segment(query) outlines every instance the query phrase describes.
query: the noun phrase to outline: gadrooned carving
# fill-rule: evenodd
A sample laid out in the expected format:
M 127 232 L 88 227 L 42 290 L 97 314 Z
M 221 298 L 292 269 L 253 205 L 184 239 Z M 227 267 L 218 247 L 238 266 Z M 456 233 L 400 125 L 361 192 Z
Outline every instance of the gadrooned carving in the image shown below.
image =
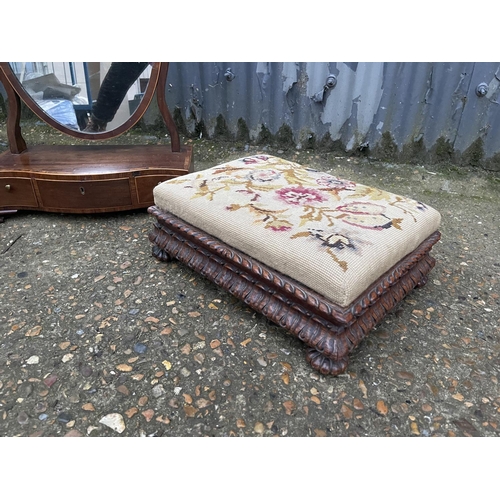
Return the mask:
M 306 358 L 312 367 L 323 374 L 338 375 L 346 370 L 351 352 L 376 325 L 412 290 L 425 284 L 428 274 L 435 265 L 435 259 L 428 254 L 441 235 L 438 230 L 420 244 L 418 248 L 399 262 L 371 286 L 348 307 L 342 308 L 305 286 L 227 245 L 206 233 L 190 225 L 173 215 L 153 206 L 147 211 L 156 218 L 149 238 L 153 246 L 152 255 L 162 261 L 178 260 L 227 291 L 264 316 L 304 342 L 308 347 Z

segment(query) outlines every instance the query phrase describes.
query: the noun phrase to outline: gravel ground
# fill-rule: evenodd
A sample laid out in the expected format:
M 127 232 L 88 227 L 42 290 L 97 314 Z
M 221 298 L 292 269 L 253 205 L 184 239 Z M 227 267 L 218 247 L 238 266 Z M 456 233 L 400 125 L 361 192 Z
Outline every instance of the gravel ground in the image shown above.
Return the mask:
M 432 251 L 438 261 L 425 287 L 416 290 L 365 339 L 352 356 L 347 372 L 339 377 L 321 376 L 306 363 L 302 343 L 180 263 L 161 263 L 152 257 L 148 236 L 153 220 L 145 211 L 98 215 L 74 215 L 22 212 L 6 217 L 0 228 L 0 436 L 294 436 L 298 437 L 359 436 L 472 436 L 497 437 L 500 433 L 500 332 L 499 179 L 485 172 L 459 170 L 452 165 L 436 166 L 389 164 L 364 158 L 351 158 L 332 153 L 287 150 L 193 140 L 196 171 L 249 154 L 265 151 L 329 173 L 419 199 L 442 212 L 442 239 Z

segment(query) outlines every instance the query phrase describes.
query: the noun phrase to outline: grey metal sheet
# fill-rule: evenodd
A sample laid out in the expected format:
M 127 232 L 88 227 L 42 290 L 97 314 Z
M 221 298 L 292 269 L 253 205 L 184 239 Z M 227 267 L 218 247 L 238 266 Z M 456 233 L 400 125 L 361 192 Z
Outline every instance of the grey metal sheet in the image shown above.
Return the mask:
M 222 134 L 225 125 L 229 133 L 235 136 L 241 131 L 243 121 L 248 128 L 251 140 L 256 140 L 264 126 L 271 134 L 276 134 L 284 125 L 290 128 L 296 147 L 305 147 L 312 137 L 321 140 L 327 133 L 333 141 L 339 141 L 346 151 L 369 146 L 372 151 L 380 146 L 383 135 L 390 137 L 400 152 L 418 142 L 426 152 L 435 148 L 438 140 L 445 141 L 458 153 L 462 153 L 480 137 L 483 142 L 484 156 L 489 157 L 500 151 L 500 120 L 498 98 L 500 91 L 500 63 L 447 62 L 368 62 L 347 63 L 339 62 L 192 62 L 188 63 L 171 63 L 168 80 L 167 103 L 179 109 L 189 133 L 200 131 L 212 137 Z M 483 97 L 479 97 L 474 90 L 483 81 L 489 85 L 489 92 Z M 332 89 L 325 86 L 329 76 L 333 76 L 336 84 Z

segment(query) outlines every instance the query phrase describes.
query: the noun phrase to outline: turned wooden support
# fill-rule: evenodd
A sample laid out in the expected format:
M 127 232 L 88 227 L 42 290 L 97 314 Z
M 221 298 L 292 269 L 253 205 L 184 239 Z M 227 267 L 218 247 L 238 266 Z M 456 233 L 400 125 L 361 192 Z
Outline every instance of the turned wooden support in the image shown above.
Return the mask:
M 2 67 L 0 67 L 0 80 L 7 94 L 8 102 L 7 132 L 10 151 L 13 154 L 19 154 L 26 150 L 27 146 L 21 133 L 20 123 L 21 105 L 20 98 L 9 83 Z

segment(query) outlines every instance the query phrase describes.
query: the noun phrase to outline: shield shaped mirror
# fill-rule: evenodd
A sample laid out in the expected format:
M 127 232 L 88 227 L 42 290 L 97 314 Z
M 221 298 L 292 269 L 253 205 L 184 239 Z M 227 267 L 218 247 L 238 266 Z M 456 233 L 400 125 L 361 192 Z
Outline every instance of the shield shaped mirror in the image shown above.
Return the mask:
M 62 132 L 75 137 L 87 139 L 104 139 L 117 136 L 129 129 L 138 121 L 149 105 L 154 94 L 158 78 L 160 63 L 133 62 L 10 62 L 4 70 L 10 82 L 30 109 L 40 118 Z

